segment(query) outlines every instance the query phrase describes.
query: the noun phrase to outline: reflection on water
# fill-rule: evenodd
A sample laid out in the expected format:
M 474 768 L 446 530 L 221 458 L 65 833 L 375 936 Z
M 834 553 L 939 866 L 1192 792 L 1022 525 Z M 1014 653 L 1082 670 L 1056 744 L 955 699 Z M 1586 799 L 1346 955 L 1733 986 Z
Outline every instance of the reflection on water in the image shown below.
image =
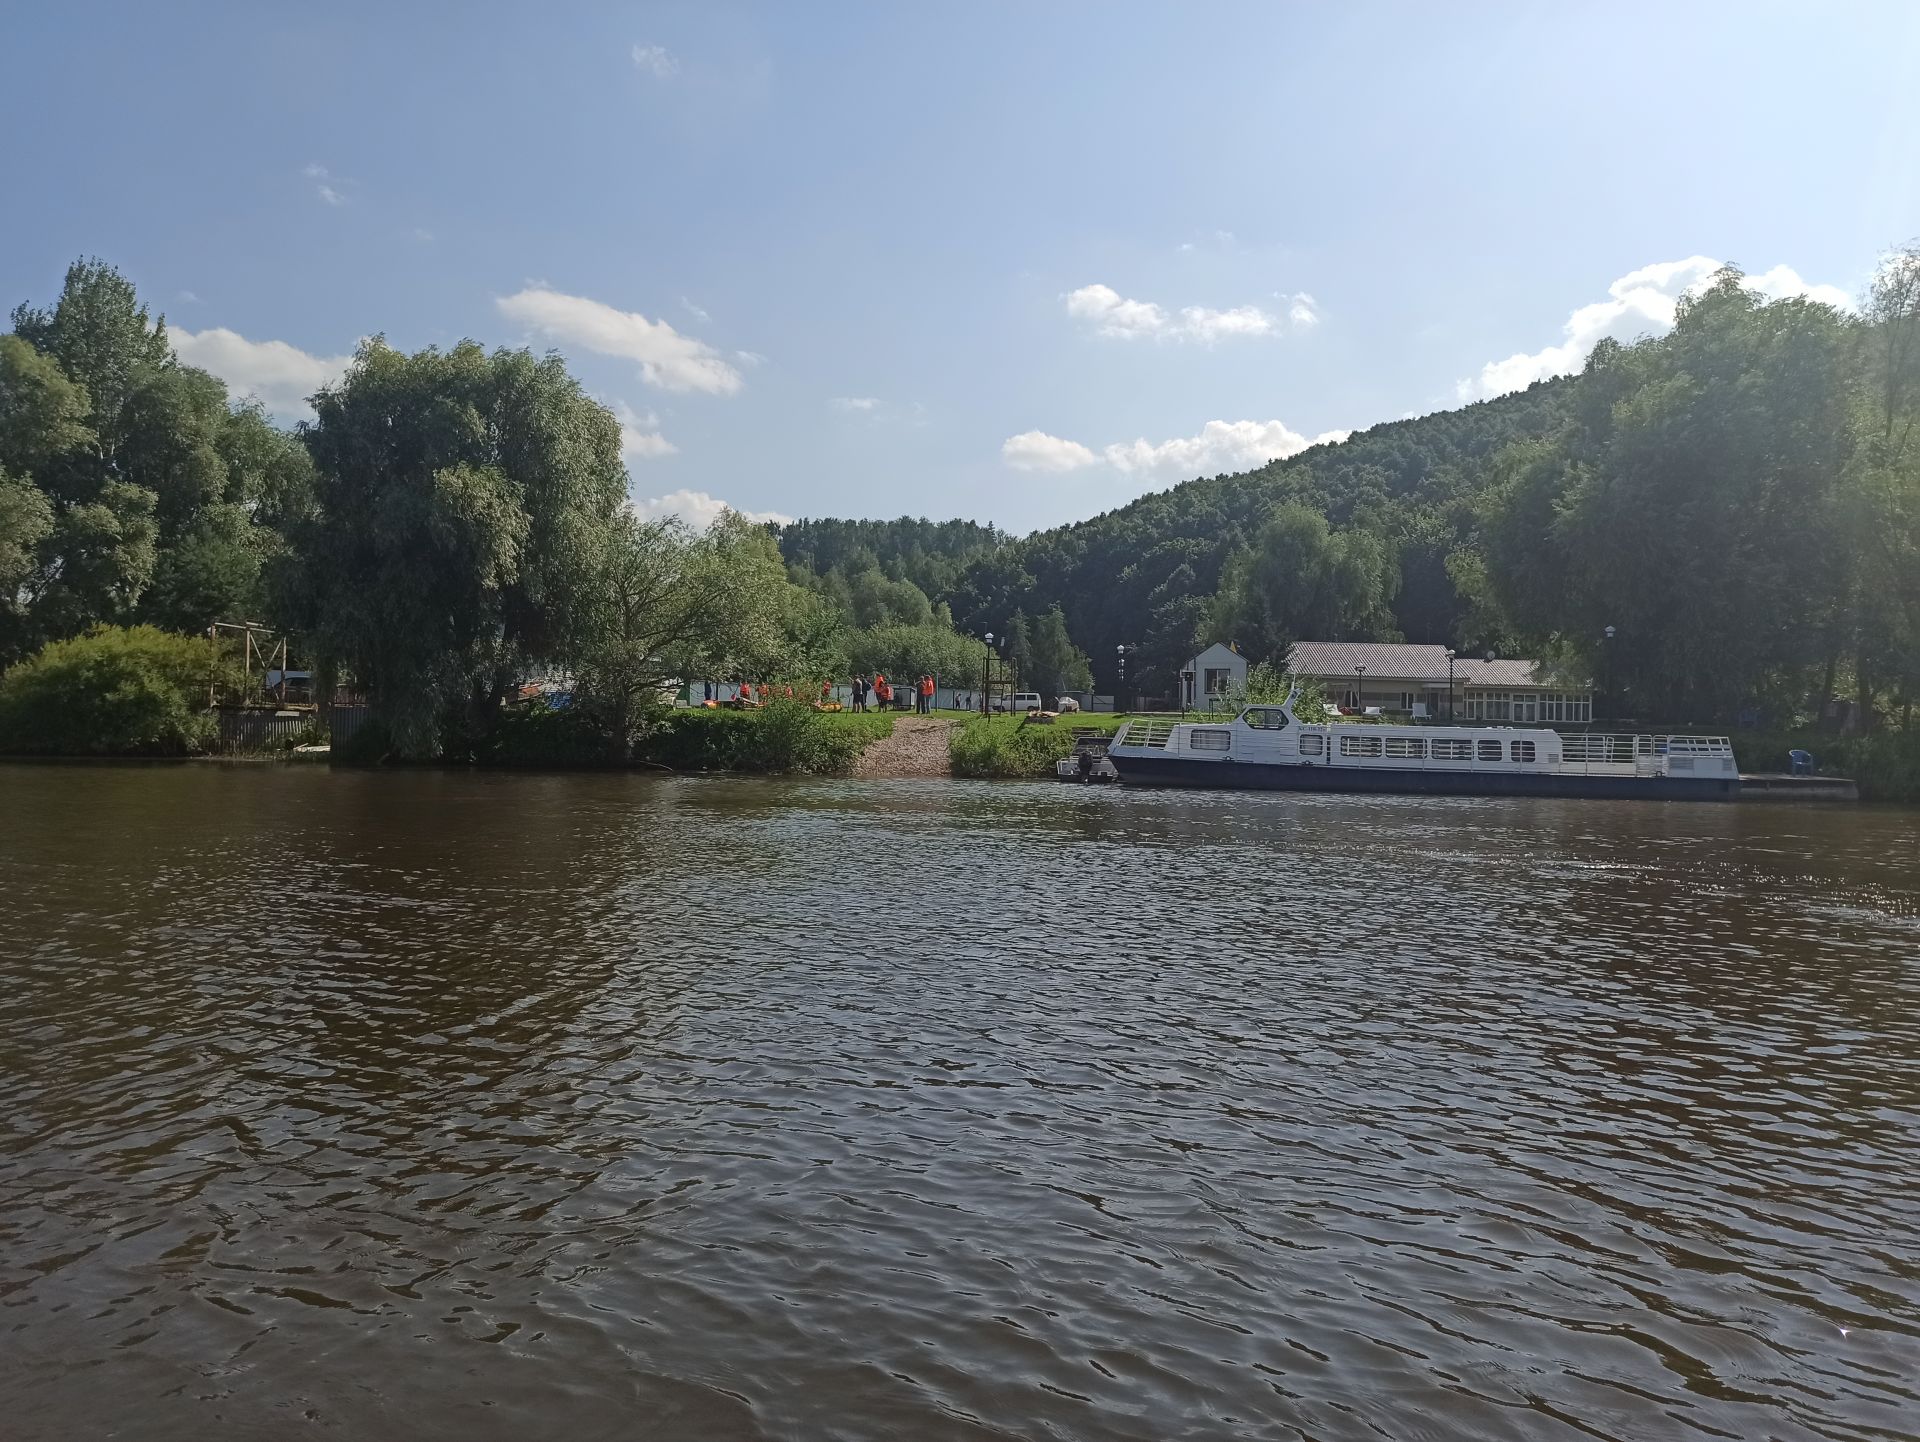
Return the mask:
M 1552 802 L 1187 795 L 1019 786 L 341 773 L 197 767 L 0 769 L 0 1392 L 8 1437 L 717 1438 L 1888 1438 L 1920 1427 L 1920 873 L 1914 812 Z

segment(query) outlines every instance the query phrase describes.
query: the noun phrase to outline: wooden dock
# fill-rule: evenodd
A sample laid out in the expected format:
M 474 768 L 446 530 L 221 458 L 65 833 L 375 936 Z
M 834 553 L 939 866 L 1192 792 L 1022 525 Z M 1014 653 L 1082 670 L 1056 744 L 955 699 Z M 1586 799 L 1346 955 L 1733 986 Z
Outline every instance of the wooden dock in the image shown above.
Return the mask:
M 1782 802 L 1857 802 L 1859 798 L 1857 783 L 1849 778 L 1812 775 L 1792 775 L 1781 773 L 1741 773 L 1740 799 L 1747 801 Z

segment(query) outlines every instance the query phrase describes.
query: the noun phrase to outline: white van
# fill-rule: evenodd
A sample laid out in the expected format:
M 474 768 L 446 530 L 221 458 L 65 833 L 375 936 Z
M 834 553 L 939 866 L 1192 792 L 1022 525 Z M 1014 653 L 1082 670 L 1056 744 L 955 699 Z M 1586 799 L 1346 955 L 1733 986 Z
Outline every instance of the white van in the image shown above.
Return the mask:
M 1020 714 L 1044 709 L 1044 703 L 1039 693 L 1029 692 L 1014 692 L 1010 697 L 998 698 L 993 702 L 993 709 L 998 712 Z

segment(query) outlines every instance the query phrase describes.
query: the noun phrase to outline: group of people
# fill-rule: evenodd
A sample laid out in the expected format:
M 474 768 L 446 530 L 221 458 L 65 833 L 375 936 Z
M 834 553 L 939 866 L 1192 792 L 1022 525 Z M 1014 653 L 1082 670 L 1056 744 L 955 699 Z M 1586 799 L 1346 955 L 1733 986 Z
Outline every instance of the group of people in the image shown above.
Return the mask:
M 896 689 L 882 673 L 876 672 L 871 680 L 863 675 L 854 676 L 852 684 L 852 711 L 865 712 L 870 710 L 869 697 L 882 709 L 888 709 L 894 704 Z M 916 714 L 931 715 L 937 687 L 932 675 L 923 675 L 916 683 L 908 683 L 908 695 L 914 699 Z

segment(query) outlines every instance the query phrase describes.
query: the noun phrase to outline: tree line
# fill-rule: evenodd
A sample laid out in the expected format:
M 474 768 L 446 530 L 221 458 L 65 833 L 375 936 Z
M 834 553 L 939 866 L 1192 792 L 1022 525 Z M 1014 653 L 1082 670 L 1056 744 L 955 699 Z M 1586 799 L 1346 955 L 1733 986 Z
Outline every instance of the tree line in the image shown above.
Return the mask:
M 1605 677 L 1617 710 L 1658 721 L 1803 720 L 1844 695 L 1859 726 L 1908 719 L 1920 670 L 1920 249 L 1889 254 L 1857 310 L 1759 296 L 1731 269 L 1682 302 L 1667 335 L 1596 347 L 1581 373 L 1460 409 L 1378 427 L 1251 472 L 1195 480 L 1078 523 L 1018 538 L 973 522 L 810 520 L 769 528 L 729 515 L 705 532 L 632 512 L 615 421 L 552 356 L 466 343 L 407 355 L 375 337 L 292 430 L 173 355 L 164 326 L 109 264 L 77 261 L 51 306 L 20 305 L 0 343 L 0 668 L 103 623 L 193 635 L 217 620 L 261 620 L 295 634 L 315 669 L 364 684 L 393 750 L 407 757 L 470 753 L 500 721 L 503 700 L 529 677 L 564 677 L 610 756 L 628 755 L 681 677 L 819 681 L 874 670 L 967 683 L 987 665 L 987 635 L 1026 688 L 1116 690 L 1123 646 L 1130 696 L 1173 695 L 1178 668 L 1205 643 L 1231 640 L 1256 661 L 1279 662 L 1295 639 L 1408 640 L 1543 657 Z
M 1101 689 L 1115 689 L 1124 645 L 1130 692 L 1171 697 L 1181 665 L 1209 642 L 1231 641 L 1256 661 L 1281 662 L 1296 639 L 1404 640 L 1546 659 L 1602 681 L 1614 711 L 1651 721 L 1800 723 L 1839 701 L 1857 729 L 1909 718 L 1920 677 L 1920 248 L 1888 254 L 1856 311 L 1798 298 L 1766 301 L 1732 268 L 1680 303 L 1670 332 L 1632 344 L 1600 343 L 1579 374 L 1452 411 L 1384 425 L 1250 472 L 1195 480 L 1088 520 L 1012 540 L 983 537 L 945 588 L 927 593 L 975 636 L 1058 610 Z M 891 537 L 864 522 L 863 543 L 885 571 Z
M 630 755 L 684 677 L 820 683 L 857 670 L 972 679 L 988 654 L 917 587 L 857 563 L 821 576 L 805 565 L 790 571 L 774 530 L 728 514 L 703 531 L 673 519 L 642 520 L 629 505 L 616 419 L 583 391 L 559 357 L 465 343 L 406 355 L 377 337 L 362 345 L 343 380 L 312 397 L 314 418 L 288 431 L 171 352 L 166 329 L 113 266 L 86 259 L 72 265 L 52 306 L 20 305 L 0 343 L 0 669 L 54 651 L 66 679 L 98 671 L 97 686 L 178 691 L 187 653 L 155 637 L 202 633 L 215 621 L 260 621 L 292 634 L 327 692 L 338 678 L 366 689 L 383 743 L 404 758 L 481 754 L 503 721 L 503 703 L 530 679 L 555 678 L 571 690 L 573 720 L 597 733 L 612 759 Z M 941 558 L 975 526 L 929 527 L 932 543 L 889 560 Z M 72 686 L 39 675 L 35 689 L 73 715 Z M 135 629 L 88 649 L 70 641 L 100 626 Z

